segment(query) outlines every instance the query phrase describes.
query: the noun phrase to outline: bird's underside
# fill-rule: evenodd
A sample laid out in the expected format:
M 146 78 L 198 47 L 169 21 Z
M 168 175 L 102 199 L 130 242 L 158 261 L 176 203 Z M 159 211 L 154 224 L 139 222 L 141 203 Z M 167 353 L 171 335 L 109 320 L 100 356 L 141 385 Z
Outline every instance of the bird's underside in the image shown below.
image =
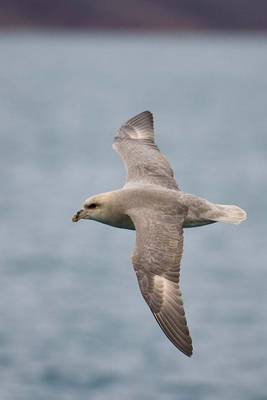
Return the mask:
M 124 187 L 120 190 L 96 196 L 87 200 L 85 205 L 88 209 L 79 211 L 73 218 L 73 222 L 83 218 L 93 219 L 107 224 L 123 228 L 136 230 L 136 242 L 132 260 L 141 292 L 152 313 L 165 334 L 178 349 L 188 356 L 192 355 L 192 342 L 185 317 L 179 280 L 180 276 L 180 266 L 183 249 L 183 228 L 204 225 L 219 221 L 229 223 L 241 223 L 246 217 L 246 213 L 238 207 L 214 204 L 198 197 L 182 193 L 175 180 L 173 172 L 167 160 L 160 152 L 154 141 L 153 117 L 150 112 L 145 111 L 126 122 L 119 130 L 115 138 L 113 146 L 123 160 L 127 173 L 127 178 Z M 97 214 L 97 207 L 98 203 L 104 209 Z M 90 210 L 92 204 L 96 211 Z M 108 205 L 105 211 L 104 203 Z

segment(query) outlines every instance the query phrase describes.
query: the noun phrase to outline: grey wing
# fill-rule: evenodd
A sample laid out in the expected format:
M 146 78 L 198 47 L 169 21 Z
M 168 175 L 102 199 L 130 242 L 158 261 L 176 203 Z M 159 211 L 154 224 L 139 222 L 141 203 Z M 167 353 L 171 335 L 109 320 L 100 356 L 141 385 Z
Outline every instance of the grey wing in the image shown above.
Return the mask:
M 128 120 L 119 130 L 114 140 L 113 147 L 118 153 L 123 161 L 127 171 L 127 180 L 126 185 L 134 183 L 153 184 L 170 189 L 179 190 L 172 170 L 167 160 L 160 152 L 154 141 L 153 115 L 150 111 L 145 111 Z
M 161 328 L 172 343 L 181 351 L 188 356 L 192 356 L 192 342 L 187 325 L 183 305 L 181 291 L 179 285 L 180 265 L 183 249 L 183 233 L 182 226 L 184 217 L 180 215 L 167 214 L 165 213 L 139 209 L 131 212 L 129 214 L 134 223 L 136 230 L 136 245 L 132 259 L 141 292 L 144 298 Z

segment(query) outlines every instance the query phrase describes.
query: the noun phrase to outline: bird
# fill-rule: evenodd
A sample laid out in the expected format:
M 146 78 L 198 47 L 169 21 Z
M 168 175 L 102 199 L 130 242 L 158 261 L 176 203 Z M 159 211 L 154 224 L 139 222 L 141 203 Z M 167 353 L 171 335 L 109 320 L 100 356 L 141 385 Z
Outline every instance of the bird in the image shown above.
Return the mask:
M 245 220 L 247 216 L 246 212 L 238 206 L 232 205 L 215 204 L 197 196 L 182 192 L 175 179 L 173 171 L 168 161 L 155 144 L 153 114 L 149 111 L 144 111 L 130 119 L 121 126 L 115 136 L 113 147 L 123 161 L 127 175 L 125 184 L 121 189 L 95 195 L 86 199 L 82 207 L 72 218 L 73 223 L 82 220 L 94 220 L 114 227 L 136 231 L 136 238 L 134 250 L 132 256 L 132 262 L 141 293 L 144 299 L 162 330 L 170 341 L 183 353 L 190 357 L 193 352 L 192 340 L 187 325 L 180 286 L 180 267 L 183 250 L 183 229 L 197 227 L 218 222 L 238 224 Z

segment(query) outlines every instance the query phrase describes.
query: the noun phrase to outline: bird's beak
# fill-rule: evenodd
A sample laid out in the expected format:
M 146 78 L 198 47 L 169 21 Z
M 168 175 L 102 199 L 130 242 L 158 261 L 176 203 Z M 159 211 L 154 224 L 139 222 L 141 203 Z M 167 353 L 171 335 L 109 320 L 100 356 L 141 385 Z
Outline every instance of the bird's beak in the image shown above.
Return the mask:
M 79 220 L 84 218 L 85 214 L 85 210 L 83 209 L 81 210 L 80 210 L 72 217 L 72 221 L 74 222 L 78 222 Z

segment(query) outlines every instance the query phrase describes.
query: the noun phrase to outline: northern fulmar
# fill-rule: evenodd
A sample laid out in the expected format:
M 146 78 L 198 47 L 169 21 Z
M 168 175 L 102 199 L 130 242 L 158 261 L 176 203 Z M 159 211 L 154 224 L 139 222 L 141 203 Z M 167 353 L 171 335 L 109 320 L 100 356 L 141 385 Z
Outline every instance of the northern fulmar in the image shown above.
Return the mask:
M 174 174 L 167 160 L 160 152 L 154 140 L 153 114 L 145 110 L 123 124 L 116 134 L 113 147 L 122 159 L 127 172 L 126 182 L 122 189 L 96 195 L 89 198 L 85 201 L 83 208 L 74 215 L 72 219 L 75 223 L 82 219 L 90 219 L 119 228 L 136 230 L 136 243 L 132 257 L 132 261 L 142 295 L 164 333 L 175 346 L 187 356 L 191 356 L 193 349 L 185 315 L 179 281 L 181 260 L 183 249 L 183 228 L 194 227 L 220 222 L 238 224 L 246 219 L 246 212 L 234 205 L 215 204 L 196 196 L 182 192 L 175 181 Z

